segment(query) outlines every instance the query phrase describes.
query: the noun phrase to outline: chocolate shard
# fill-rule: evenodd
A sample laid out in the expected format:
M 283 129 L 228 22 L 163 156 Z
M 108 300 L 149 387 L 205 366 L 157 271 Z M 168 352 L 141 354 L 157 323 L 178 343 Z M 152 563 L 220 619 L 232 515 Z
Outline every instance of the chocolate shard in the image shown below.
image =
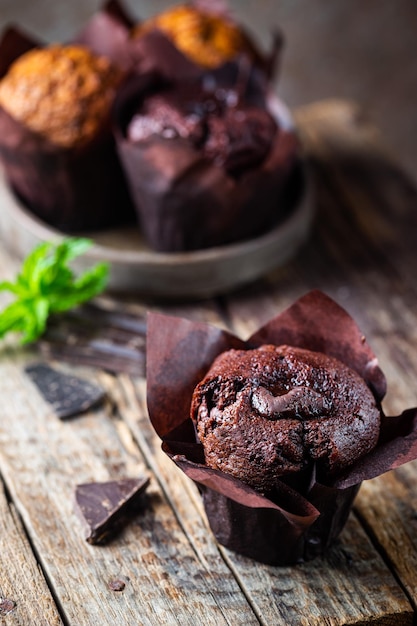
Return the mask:
M 146 489 L 150 481 L 149 477 L 141 477 L 137 478 L 128 478 L 100 483 L 95 482 L 76 485 L 75 494 L 76 511 L 86 525 L 86 541 L 91 544 L 102 544 L 108 542 L 120 529 L 123 525 L 127 523 L 141 496 Z
M 25 371 L 37 387 L 44 398 L 53 408 L 56 415 L 61 419 L 65 419 L 85 412 L 99 404 L 105 398 L 105 393 L 101 387 L 86 380 L 57 370 L 53 368 L 48 364 L 39 362 L 26 367 Z

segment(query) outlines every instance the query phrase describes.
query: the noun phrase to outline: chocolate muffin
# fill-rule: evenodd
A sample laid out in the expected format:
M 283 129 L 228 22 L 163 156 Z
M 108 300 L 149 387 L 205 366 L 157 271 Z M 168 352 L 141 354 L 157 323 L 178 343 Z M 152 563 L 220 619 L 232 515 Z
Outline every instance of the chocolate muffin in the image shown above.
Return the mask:
M 374 448 L 378 439 L 380 427 L 380 413 L 373 395 L 361 377 L 351 369 L 336 359 L 317 352 L 288 346 L 265 345 L 254 350 L 230 350 L 217 357 L 204 379 L 199 383 L 193 394 L 191 412 L 199 439 L 204 447 L 205 461 L 208 466 L 238 478 L 261 493 L 271 492 L 279 479 L 316 467 L 318 475 L 328 478 L 350 466 Z
M 136 93 L 133 87 L 117 105 L 118 146 L 143 233 L 151 248 L 167 252 L 203 249 L 257 237 L 286 218 L 296 202 L 288 191 L 295 187 L 302 194 L 302 185 L 296 175 L 302 168 L 299 142 L 294 129 L 274 115 L 269 109 L 265 83 L 260 75 L 247 68 L 243 70 L 238 64 L 232 64 L 218 71 L 204 73 L 199 79 L 179 82 L 160 81 L 150 85 L 140 85 Z

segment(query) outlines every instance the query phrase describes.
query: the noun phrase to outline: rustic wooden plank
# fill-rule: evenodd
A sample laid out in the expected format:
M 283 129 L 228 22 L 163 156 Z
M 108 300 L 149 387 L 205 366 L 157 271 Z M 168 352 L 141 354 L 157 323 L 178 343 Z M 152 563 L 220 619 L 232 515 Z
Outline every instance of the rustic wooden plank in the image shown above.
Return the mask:
M 119 388 L 113 386 L 113 393 L 118 394 L 117 403 L 123 417 L 158 475 L 182 525 L 199 555 L 208 562 L 211 571 L 217 571 L 219 566 L 217 551 L 221 552 L 226 562 L 234 573 L 257 616 L 261 624 L 306 625 L 327 623 L 333 625 L 362 623 L 369 619 L 378 624 L 412 624 L 412 608 L 395 579 L 357 521 L 352 515 L 340 541 L 331 549 L 326 557 L 300 566 L 281 568 L 266 566 L 217 546 L 208 528 L 200 497 L 195 487 L 172 463 L 160 449 L 160 444 L 146 416 L 145 383 L 123 376 L 118 378 Z M 187 496 L 194 502 L 191 507 Z
M 207 624 L 258 623 L 233 577 L 223 569 L 221 578 L 212 573 L 194 551 L 154 477 L 148 490 L 147 506 L 134 522 L 112 543 L 104 547 L 92 546 L 84 541 L 81 525 L 73 510 L 73 488 L 76 483 L 105 480 L 143 474 L 147 468 L 125 425 L 107 409 L 101 409 L 64 423 L 56 418 L 21 369 L 29 356 L 21 353 L 15 358 L 0 358 L 0 393 L 2 400 L 0 467 L 9 491 L 60 604 L 67 624 L 76 626 L 102 624 L 196 624 L 196 615 Z M 114 592 L 108 585 L 115 578 L 124 580 L 126 586 L 123 592 Z
M 41 626 L 58 626 L 63 624 L 56 605 L 30 546 L 18 515 L 13 504 L 7 500 L 3 487 L 0 486 L 0 517 L 2 521 L 2 530 L 0 536 L 0 622 L 12 626 L 27 626 L 32 623 Z
M 389 562 L 407 593 L 413 607 L 417 610 L 417 518 L 416 514 L 417 506 L 417 462 L 412 462 L 394 471 L 363 484 L 355 503 L 355 507 L 369 533 L 381 548 L 385 557 Z
M 233 566 L 244 590 L 249 594 L 263 624 L 273 624 L 309 626 L 353 624 L 369 624 L 400 625 L 413 623 L 413 611 L 397 583 L 388 571 L 355 517 L 351 515 L 340 539 L 328 552 L 325 557 L 298 566 L 279 568 L 264 566 L 254 566 L 249 560 L 225 550 L 229 561 Z

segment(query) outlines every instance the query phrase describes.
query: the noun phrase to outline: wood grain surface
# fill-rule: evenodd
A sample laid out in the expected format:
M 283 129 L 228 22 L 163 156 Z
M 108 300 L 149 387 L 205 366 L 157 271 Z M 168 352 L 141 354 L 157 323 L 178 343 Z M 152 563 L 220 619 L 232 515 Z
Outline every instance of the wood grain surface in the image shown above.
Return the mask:
M 65 423 L 57 418 L 24 371 L 24 367 L 42 357 L 36 349 L 24 350 L 9 340 L 0 353 L 0 472 L 8 497 L 0 496 L 0 513 L 3 524 L 0 592 L 3 598 L 17 603 L 9 614 L 0 615 L 5 624 L 127 625 L 182 624 L 340 625 L 349 624 L 412 625 L 417 606 L 417 467 L 415 462 L 363 485 L 344 531 L 325 557 L 299 566 L 281 568 L 262 565 L 218 546 L 207 525 L 200 497 L 195 487 L 162 452 L 146 413 L 146 382 L 141 370 L 115 373 L 74 364 L 77 352 L 62 354 L 52 365 L 92 379 L 106 390 L 106 403 Z M 379 147 L 378 134 L 352 103 L 329 101 L 298 110 L 297 119 L 314 178 L 317 212 L 311 236 L 295 260 L 246 288 L 216 299 L 190 303 L 135 300 L 134 296 L 102 298 L 97 305 L 144 319 L 145 310 L 155 310 L 212 323 L 231 330 L 244 338 L 311 288 L 320 288 L 351 312 L 378 356 L 389 383 L 384 409 L 390 415 L 417 404 L 417 358 L 416 343 L 417 290 L 414 276 L 417 265 L 416 226 L 416 190 L 392 158 Z M 142 508 L 128 526 L 107 546 L 87 545 L 73 507 L 74 484 L 113 479 L 149 473 L 152 479 Z M 13 275 L 17 265 L 0 246 L 0 276 Z M 111 590 L 114 579 L 125 583 L 122 591 Z M 48 359 L 53 360 L 54 340 L 49 336 Z

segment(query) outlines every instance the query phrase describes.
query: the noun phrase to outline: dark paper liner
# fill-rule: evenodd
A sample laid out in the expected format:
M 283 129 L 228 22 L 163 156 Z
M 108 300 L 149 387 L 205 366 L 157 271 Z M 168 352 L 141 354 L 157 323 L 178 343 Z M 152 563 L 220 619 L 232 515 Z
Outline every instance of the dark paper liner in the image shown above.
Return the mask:
M 127 128 L 134 111 L 150 91 L 157 89 L 160 82 L 156 75 L 150 73 L 146 76 L 137 77 L 127 82 L 118 95 L 115 105 L 115 132 L 119 154 L 126 173 L 131 195 L 144 236 L 153 249 L 168 252 L 203 249 L 256 237 L 276 226 L 287 217 L 304 191 L 304 169 L 299 142 L 294 129 L 277 111 L 282 111 L 283 104 L 276 105 L 277 99 L 271 96 L 271 112 L 277 120 L 279 128 L 270 151 L 262 163 L 243 172 L 237 179 L 206 158 L 184 138 L 165 139 L 155 135 L 145 141 L 133 142 L 127 138 Z M 238 64 L 228 64 L 211 74 L 221 86 L 236 86 L 239 74 Z M 247 97 L 257 101 L 266 87 L 261 75 L 253 73 L 249 83 L 251 92 Z
M 134 62 L 130 49 L 129 40 L 129 33 L 134 24 L 134 20 L 120 3 L 115 0 L 111 0 L 92 16 L 72 41 L 86 46 L 96 54 L 107 57 L 115 64 L 127 71 L 131 69 Z
M 14 192 L 32 212 L 47 223 L 67 232 L 87 231 L 134 220 L 134 215 L 125 179 L 115 147 L 110 125 L 110 116 L 93 140 L 79 148 L 67 149 L 56 146 L 40 135 L 33 132 L 15 119 L 0 107 L 0 159 L 5 170 L 6 178 Z M 9 64 L 29 49 L 41 44 L 10 28 L 0 43 L 0 63 Z
M 375 356 L 353 319 L 335 302 L 319 291 L 311 291 L 244 341 L 227 332 L 205 324 L 159 314 L 150 314 L 148 321 L 147 366 L 147 400 L 150 419 L 163 444 L 163 449 L 183 472 L 196 483 L 201 493 L 210 527 L 219 543 L 239 553 L 265 563 L 280 565 L 292 564 L 322 555 L 342 531 L 361 483 L 417 458 L 417 408 L 408 409 L 396 417 L 386 417 L 381 409 L 381 429 L 378 444 L 372 451 L 341 474 L 331 479 L 316 475 L 314 467 L 309 475 L 294 474 L 290 481 L 284 476 L 270 497 L 265 497 L 233 477 L 205 466 L 203 447 L 196 439 L 194 427 L 189 415 L 193 390 L 208 370 L 216 356 L 231 348 L 250 349 L 267 343 L 292 345 L 322 352 L 338 359 L 354 370 L 366 381 L 380 407 L 386 390 L 386 381 Z

